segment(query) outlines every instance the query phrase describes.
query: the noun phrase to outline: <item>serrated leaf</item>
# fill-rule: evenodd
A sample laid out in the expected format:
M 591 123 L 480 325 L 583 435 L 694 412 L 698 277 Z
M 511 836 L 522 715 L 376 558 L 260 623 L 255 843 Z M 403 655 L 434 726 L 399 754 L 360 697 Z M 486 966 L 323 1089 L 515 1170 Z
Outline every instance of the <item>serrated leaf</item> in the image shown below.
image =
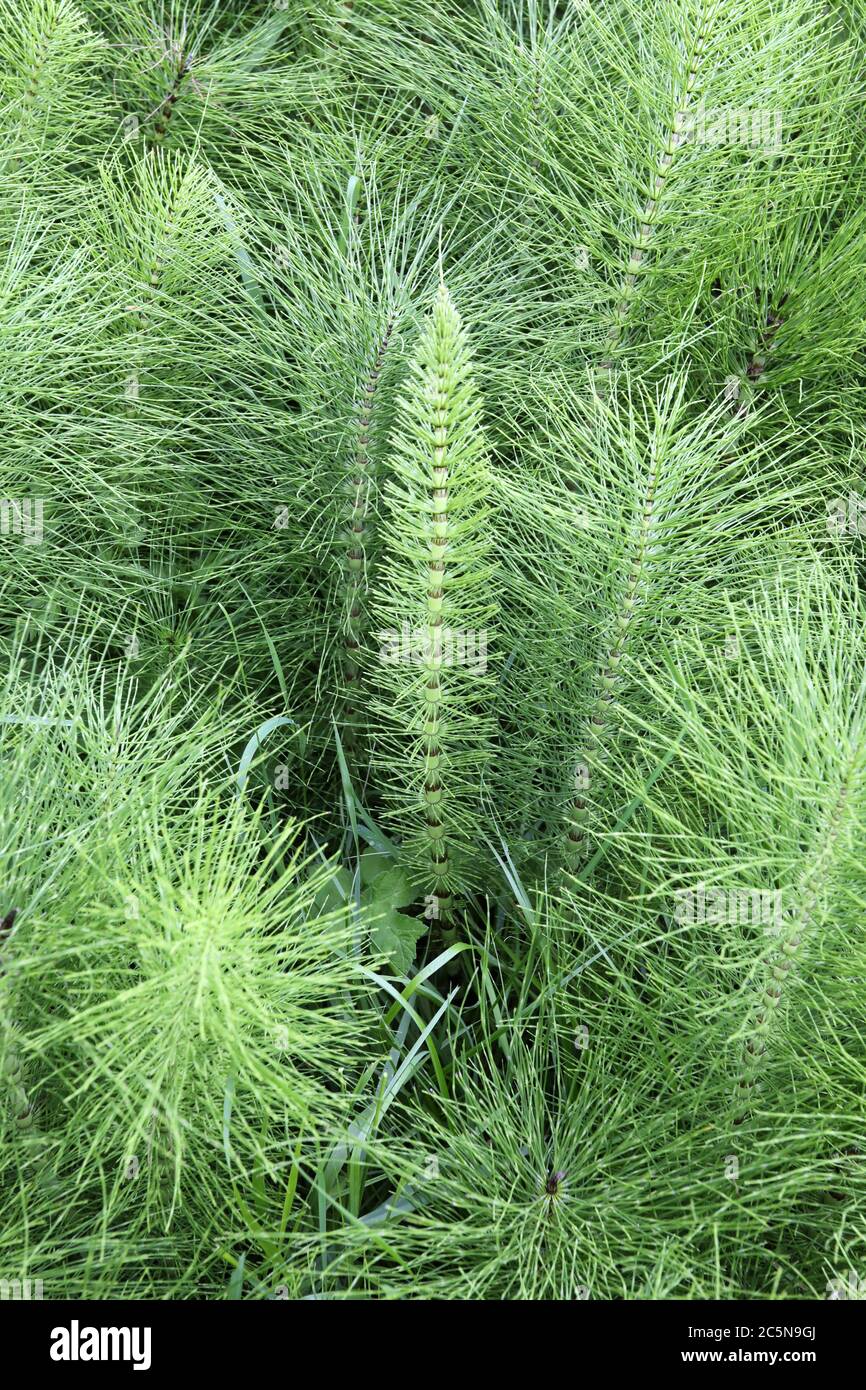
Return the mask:
M 388 868 L 393 863 L 393 859 L 388 855 L 376 849 L 369 849 L 362 852 L 359 859 L 360 877 L 362 889 L 370 888 Z
M 382 872 L 378 872 L 369 889 L 369 903 L 375 909 L 403 908 L 415 902 L 419 894 L 403 870 L 396 865 Z
M 417 941 L 427 931 L 427 923 L 421 918 L 411 917 L 392 909 L 377 921 L 373 927 L 372 936 L 375 949 L 387 956 L 394 970 L 399 974 L 406 975 L 414 962 Z

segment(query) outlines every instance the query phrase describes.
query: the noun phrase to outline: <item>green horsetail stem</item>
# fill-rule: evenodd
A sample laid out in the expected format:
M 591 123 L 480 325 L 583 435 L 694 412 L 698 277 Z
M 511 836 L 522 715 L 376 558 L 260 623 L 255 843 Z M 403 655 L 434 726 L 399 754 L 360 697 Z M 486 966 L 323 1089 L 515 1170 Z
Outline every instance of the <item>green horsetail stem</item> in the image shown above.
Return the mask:
M 492 611 L 486 579 L 489 573 L 488 475 L 467 336 L 448 290 L 442 286 L 421 336 L 398 413 L 392 477 L 387 490 L 386 542 L 378 613 L 388 621 L 393 643 L 397 629 L 413 629 L 413 639 L 383 658 L 393 703 L 381 706 L 389 795 L 410 828 L 404 843 L 423 890 L 434 899 L 435 918 L 448 922 L 464 877 L 459 862 L 470 843 L 479 776 L 488 755 L 491 693 L 486 668 L 486 623 Z M 482 662 L 467 660 L 470 643 L 473 654 L 482 648 Z
M 680 88 L 675 97 L 676 106 L 672 123 L 666 132 L 650 180 L 648 193 L 634 227 L 630 241 L 630 255 L 618 287 L 612 322 L 604 341 L 601 361 L 595 374 L 595 391 L 598 396 L 604 396 L 609 388 L 611 375 L 625 336 L 642 275 L 648 262 L 676 153 L 687 138 L 685 130 L 699 85 L 702 58 L 709 39 L 711 27 L 719 8 L 719 0 L 703 0 L 694 40 L 687 56 L 687 64 Z
M 364 384 L 359 412 L 356 446 L 350 465 L 350 475 L 346 483 L 348 498 L 347 531 L 347 549 L 345 559 L 345 599 L 343 673 L 346 695 L 344 707 L 345 729 L 344 743 L 348 754 L 356 752 L 359 739 L 357 696 L 362 673 L 360 656 L 367 626 L 367 607 L 370 582 L 370 544 L 378 484 L 374 459 L 371 449 L 371 430 L 377 391 L 396 320 L 392 314 L 377 347 L 374 359 Z
M 588 726 L 587 743 L 588 767 L 586 788 L 576 788 L 581 794 L 574 796 L 565 818 L 563 853 L 566 870 L 572 874 L 577 872 L 588 857 L 588 822 L 597 794 L 591 794 L 589 788 L 596 778 L 609 750 L 608 740 L 617 689 L 621 681 L 622 663 L 634 617 L 641 598 L 641 589 L 653 526 L 657 471 L 655 462 L 650 468 L 642 506 L 637 515 L 637 530 L 632 547 L 622 603 L 615 617 L 611 637 L 603 658 L 594 675 L 594 703 Z
M 454 385 L 450 347 L 457 348 L 461 332 L 459 320 L 444 288 L 434 310 L 435 376 L 429 379 L 434 444 L 432 461 L 430 494 L 433 507 L 427 567 L 426 620 L 430 653 L 424 658 L 427 672 L 424 741 L 426 772 L 423 795 L 433 891 L 440 898 L 440 910 L 446 917 L 451 898 L 448 887 L 448 847 L 443 816 L 445 809 L 445 794 L 441 777 L 442 667 L 441 632 L 447 552 L 449 541 L 449 470 L 446 455 L 451 391 Z
M 796 901 L 780 926 L 778 946 L 769 956 L 763 966 L 760 979 L 758 1000 L 751 1007 L 741 1056 L 734 1100 L 734 1124 L 741 1125 L 748 1119 L 760 1081 L 773 1025 L 782 1002 L 784 987 L 804 955 L 804 947 L 812 937 L 821 884 L 825 881 L 849 802 L 849 785 L 846 779 L 841 785 L 833 807 L 827 819 L 823 846 L 800 883 Z

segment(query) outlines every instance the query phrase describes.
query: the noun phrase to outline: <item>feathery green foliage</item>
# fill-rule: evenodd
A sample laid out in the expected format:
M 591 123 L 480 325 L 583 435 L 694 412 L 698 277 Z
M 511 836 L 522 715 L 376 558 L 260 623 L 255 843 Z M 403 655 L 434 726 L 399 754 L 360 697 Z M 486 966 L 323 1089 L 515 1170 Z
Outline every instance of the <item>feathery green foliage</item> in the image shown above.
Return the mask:
M 379 660 L 385 701 L 375 707 L 382 722 L 376 753 L 389 815 L 402 828 L 405 854 L 443 919 L 451 918 L 451 894 L 461 892 L 471 880 L 466 862 L 478 834 L 477 804 L 491 750 L 493 674 L 488 670 L 488 624 L 492 623 L 497 582 L 491 533 L 490 485 L 466 334 L 452 299 L 443 285 L 418 345 L 393 434 L 393 474 L 386 487 L 385 557 L 377 615 L 381 624 Z M 354 564 L 362 564 L 360 548 L 353 553 Z
M 866 22 L 862 0 L 253 0 L 0 0 L 0 755 L 0 1279 L 42 1278 L 47 1298 L 795 1299 L 866 1287 L 864 1075 L 866 764 L 863 611 Z

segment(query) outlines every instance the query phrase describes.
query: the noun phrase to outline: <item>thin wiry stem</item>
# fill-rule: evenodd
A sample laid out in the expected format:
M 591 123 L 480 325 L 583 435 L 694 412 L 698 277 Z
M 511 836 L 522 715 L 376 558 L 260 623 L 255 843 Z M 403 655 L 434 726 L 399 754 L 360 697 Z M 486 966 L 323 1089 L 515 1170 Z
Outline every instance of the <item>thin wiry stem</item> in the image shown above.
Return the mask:
M 184 79 L 191 73 L 191 63 L 188 58 L 185 45 L 181 50 L 177 70 L 170 89 L 158 108 L 160 114 L 154 126 L 154 135 L 157 140 L 162 140 L 167 136 L 174 107 L 179 97 Z
M 734 1124 L 742 1124 L 748 1117 L 760 1079 L 773 1021 L 781 1004 L 784 987 L 803 955 L 803 947 L 808 943 L 814 923 L 814 915 L 832 863 L 835 846 L 842 831 L 852 792 L 854 759 L 843 780 L 826 821 L 823 843 L 807 872 L 802 876 L 795 890 L 796 901 L 777 929 L 780 937 L 778 949 L 770 955 L 764 966 L 759 1002 L 753 1008 L 747 1025 L 735 1095 Z
M 602 358 L 595 376 L 595 390 L 600 396 L 609 389 L 610 377 L 624 342 L 633 308 L 639 292 L 640 279 L 648 262 L 676 153 L 687 138 L 684 127 L 698 91 L 702 58 L 719 5 L 719 0 L 703 0 L 695 37 L 688 56 L 685 76 L 677 97 L 673 121 L 666 134 L 651 177 L 649 192 L 630 239 L 630 256 L 619 285 L 613 312 L 613 320 L 602 347 Z
M 357 444 L 346 487 L 349 494 L 348 531 L 349 544 L 345 559 L 345 608 L 343 677 L 348 693 L 344 708 L 347 750 L 354 752 L 359 738 L 357 688 L 362 676 L 360 654 L 366 633 L 367 600 L 371 579 L 371 560 L 370 547 L 375 519 L 375 496 L 378 486 L 375 462 L 371 452 L 371 430 L 378 387 L 395 324 L 393 313 L 388 320 L 363 389 L 359 414 Z
M 653 536 L 655 492 L 657 483 L 657 464 L 654 460 L 650 465 L 627 568 L 625 590 L 619 611 L 614 615 L 613 636 L 599 665 L 593 674 L 594 702 L 588 725 L 588 761 L 586 795 L 575 796 L 566 819 L 564 854 L 566 866 L 572 872 L 576 872 L 587 855 L 587 821 L 594 797 L 589 794 L 589 784 L 594 785 L 598 769 L 608 754 L 604 739 L 611 734 L 610 721 L 615 708 L 616 693 L 621 681 L 621 669 L 636 611 L 642 600 L 641 588 L 645 580 L 646 564 Z
M 744 373 L 740 377 L 736 396 L 740 403 L 735 413 L 740 418 L 746 417 L 752 408 L 754 392 L 763 379 L 769 357 L 775 346 L 777 335 L 784 322 L 781 312 L 789 297 L 787 293 L 779 298 L 775 306 L 768 309 L 765 326 L 760 333 L 759 345 L 751 355 Z

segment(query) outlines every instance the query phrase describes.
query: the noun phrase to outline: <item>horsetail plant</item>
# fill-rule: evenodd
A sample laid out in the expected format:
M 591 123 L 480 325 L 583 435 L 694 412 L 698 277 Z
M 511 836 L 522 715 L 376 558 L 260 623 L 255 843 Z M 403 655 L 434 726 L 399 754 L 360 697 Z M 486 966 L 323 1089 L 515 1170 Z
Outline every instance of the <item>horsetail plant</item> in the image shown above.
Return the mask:
M 530 587 L 542 622 L 526 638 L 528 675 L 519 670 L 504 700 L 527 702 L 526 724 L 540 722 L 528 705 L 545 688 L 547 740 L 562 751 L 565 774 L 558 793 L 558 845 L 554 852 L 568 883 L 588 864 L 616 813 L 620 760 L 630 755 L 622 740 L 624 705 L 646 706 L 647 693 L 639 674 L 641 659 L 658 643 L 693 621 L 724 646 L 725 605 L 713 609 L 708 592 L 744 593 L 767 572 L 768 559 L 778 566 L 794 565 L 808 550 L 805 529 L 785 514 L 790 496 L 809 501 L 820 485 L 821 462 L 814 460 L 809 475 L 781 465 L 782 444 L 772 456 L 718 400 L 696 416 L 688 406 L 688 378 L 672 376 L 658 389 L 624 380 L 619 400 L 587 399 L 566 382 L 547 396 L 547 422 L 531 452 L 539 466 L 535 491 L 551 500 L 544 523 L 551 534 L 548 558 Z M 571 649 L 546 639 L 571 621 L 574 636 Z M 529 517 L 539 504 L 525 494 L 520 500 Z M 519 689 L 528 678 L 532 689 Z
M 695 19 L 693 34 L 686 39 L 682 69 L 673 103 L 674 113 L 670 128 L 665 132 L 649 184 L 648 195 L 641 208 L 630 238 L 630 254 L 614 305 L 612 321 L 605 337 L 596 388 L 599 393 L 609 389 L 609 377 L 614 367 L 621 340 L 627 330 L 632 303 L 638 292 L 639 279 L 652 252 L 652 243 L 657 224 L 663 212 L 666 188 L 677 151 L 686 138 L 685 132 L 696 97 L 699 93 L 702 61 L 716 13 L 720 6 L 719 0 L 701 0 Z
M 438 916 L 445 922 L 453 915 L 453 900 L 473 879 L 468 857 L 473 847 L 479 792 L 492 748 L 491 676 L 488 670 L 488 626 L 495 612 L 495 546 L 492 531 L 491 486 L 482 432 L 481 405 L 473 381 L 468 336 L 446 286 L 442 285 L 420 338 L 399 407 L 392 445 L 393 475 L 386 486 L 385 547 L 376 613 L 381 626 L 378 658 L 383 696 L 378 703 L 377 758 L 385 778 L 388 817 L 404 826 L 404 855 L 424 892 L 435 899 Z
M 363 668 L 360 656 L 367 631 L 368 594 L 374 558 L 370 551 L 370 537 L 375 527 L 380 483 L 371 437 L 375 425 L 373 416 L 377 401 L 377 391 L 395 324 L 395 314 L 391 313 L 375 349 L 375 356 L 365 380 L 359 410 L 356 448 L 350 465 L 346 488 L 348 495 L 345 591 L 344 680 L 348 697 L 343 712 L 346 723 L 345 745 L 350 756 L 354 757 L 358 735 L 357 683 L 362 679 Z
M 866 1280 L 864 839 L 866 835 L 866 651 L 863 638 L 865 233 L 864 0 L 15 0 L 0 0 L 0 1008 L 0 1299 L 10 1271 L 42 1279 L 51 1299 L 810 1299 Z
M 780 579 L 759 588 L 749 602 L 730 608 L 737 653 L 731 661 L 694 634 L 683 634 L 663 673 L 646 674 L 676 737 L 677 754 L 649 803 L 658 828 L 647 851 L 659 857 L 658 892 L 688 900 L 690 910 L 674 913 L 688 934 L 685 944 L 694 959 L 720 952 L 729 964 L 706 1003 L 709 1020 L 729 1029 L 725 1050 L 729 1123 L 741 1127 L 767 1100 L 769 1080 L 779 1075 L 779 1051 L 793 1027 L 805 1027 L 816 1000 L 830 986 L 825 976 L 840 949 L 859 961 L 864 947 L 857 906 L 862 888 L 861 846 L 866 810 L 862 617 L 850 572 L 828 571 L 816 556 L 795 593 L 786 593 Z M 742 901 L 755 895 L 774 904 L 773 912 L 743 912 Z M 648 732 L 647 758 L 661 747 L 655 735 Z

